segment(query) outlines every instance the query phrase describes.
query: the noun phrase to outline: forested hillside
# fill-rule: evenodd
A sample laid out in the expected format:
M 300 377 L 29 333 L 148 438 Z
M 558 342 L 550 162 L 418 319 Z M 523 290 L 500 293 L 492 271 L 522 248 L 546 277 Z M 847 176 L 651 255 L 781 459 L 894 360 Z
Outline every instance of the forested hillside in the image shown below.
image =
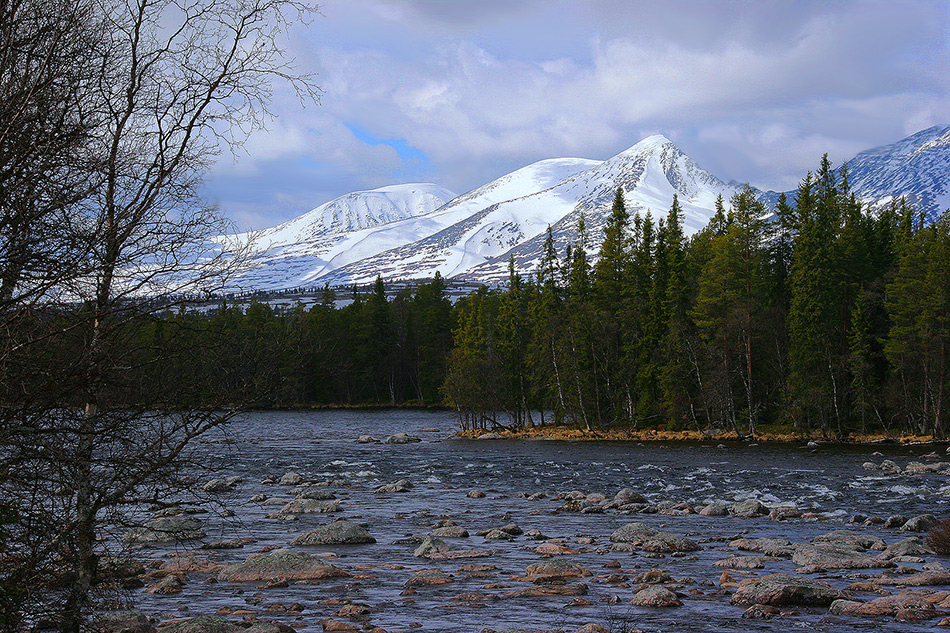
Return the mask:
M 443 404 L 456 410 L 463 427 L 564 423 L 587 429 L 610 427 L 721 430 L 751 436 L 762 425 L 835 436 L 871 432 L 945 435 L 950 337 L 950 214 L 931 222 L 900 202 L 873 214 L 865 213 L 849 189 L 847 172 L 823 160 L 815 174 L 805 177 L 792 201 L 782 196 L 772 215 L 749 189 L 718 203 L 713 221 L 691 238 L 684 237 L 680 205 L 674 196 L 668 218 L 630 216 L 618 189 L 602 245 L 588 245 L 583 225 L 572 244 L 557 244 L 549 233 L 537 272 L 524 278 L 513 272 L 505 288 L 483 288 L 452 305 L 440 276 L 388 299 L 381 278 L 369 293 L 339 296 L 327 286 L 321 305 L 278 310 L 259 302 L 244 308 L 225 305 L 211 312 L 184 311 L 130 324 L 120 340 L 128 371 L 113 398 L 132 404 L 149 401 L 149 384 L 177 382 L 167 406 L 228 402 L 251 408 L 363 405 Z M 76 352 L 50 349 L 53 360 Z M 31 390 L 28 384 L 7 383 L 15 390 Z

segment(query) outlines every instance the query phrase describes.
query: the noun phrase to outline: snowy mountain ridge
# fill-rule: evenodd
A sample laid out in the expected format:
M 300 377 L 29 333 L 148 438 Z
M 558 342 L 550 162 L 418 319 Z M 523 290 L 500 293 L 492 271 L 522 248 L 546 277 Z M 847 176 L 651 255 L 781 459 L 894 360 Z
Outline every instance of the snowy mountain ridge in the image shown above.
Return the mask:
M 657 134 L 604 161 L 575 158 L 547 159 L 528 165 L 459 196 L 436 185 L 417 183 L 348 194 L 258 235 L 247 270 L 236 280 L 234 291 L 275 290 L 323 285 L 370 284 L 378 275 L 388 280 L 427 279 L 439 273 L 446 278 L 474 282 L 497 282 L 506 278 L 510 259 L 520 274 L 534 273 L 549 225 L 560 249 L 576 241 L 578 221 L 584 216 L 591 247 L 599 243 L 616 189 L 623 189 L 629 212 L 665 217 L 676 193 L 683 208 L 684 231 L 689 235 L 701 229 L 713 215 L 717 195 L 728 201 L 741 185 L 725 182 L 700 167 L 667 138 Z M 935 126 L 896 143 L 862 152 L 847 164 L 854 193 L 873 209 L 898 196 L 907 196 L 913 204 L 933 215 L 950 205 L 950 126 Z M 778 194 L 765 192 L 762 199 L 770 201 Z

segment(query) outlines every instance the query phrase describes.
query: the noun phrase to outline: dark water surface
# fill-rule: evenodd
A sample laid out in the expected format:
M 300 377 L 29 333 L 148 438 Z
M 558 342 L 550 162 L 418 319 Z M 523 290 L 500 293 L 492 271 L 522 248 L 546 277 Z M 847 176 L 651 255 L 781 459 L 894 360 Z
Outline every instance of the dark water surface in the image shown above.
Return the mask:
M 845 525 L 850 515 L 943 514 L 950 512 L 950 479 L 945 475 L 893 476 L 861 468 L 863 462 L 891 459 L 903 468 L 908 462 L 948 460 L 939 446 L 940 457 L 925 457 L 935 446 L 807 447 L 800 445 L 725 446 L 712 442 L 690 444 L 455 440 L 456 421 L 451 414 L 409 411 L 254 413 L 235 423 L 226 438 L 211 438 L 205 445 L 209 463 L 222 468 L 218 476 L 239 475 L 248 478 L 224 501 L 236 517 L 202 516 L 209 541 L 245 537 L 257 539 L 242 549 L 198 552 L 217 562 L 236 562 L 267 546 L 285 546 L 292 537 L 342 516 L 366 524 L 378 543 L 372 545 L 300 548 L 309 552 L 335 552 L 334 564 L 360 576 L 265 590 L 254 583 L 213 583 L 193 573 L 180 595 L 137 594 L 138 607 L 167 619 L 212 614 L 221 609 L 256 611 L 259 617 L 282 621 L 301 631 L 323 631 L 318 622 L 341 608 L 325 601 L 342 598 L 364 603 L 375 609 L 369 621 L 389 631 L 472 632 L 486 628 L 560 629 L 571 632 L 591 621 L 621 632 L 624 625 L 648 631 L 929 631 L 936 620 L 915 624 L 831 616 L 826 608 L 793 608 L 798 613 L 766 621 L 741 619 L 745 607 L 731 606 L 728 595 L 715 595 L 722 570 L 712 563 L 738 553 L 727 545 L 732 537 L 783 537 L 799 543 Z M 452 601 L 460 592 L 502 593 L 531 585 L 512 577 L 524 575 L 527 566 L 543 558 L 533 550 L 539 543 L 522 536 L 511 542 L 485 540 L 474 532 L 511 523 L 565 540 L 581 553 L 567 557 L 590 570 L 588 605 L 576 605 L 569 596 L 500 599 L 473 605 Z M 820 520 L 687 516 L 551 513 L 564 502 L 551 499 L 555 493 L 575 490 L 612 496 L 628 486 L 654 503 L 666 500 L 694 504 L 755 498 L 770 506 L 789 504 L 822 515 Z M 343 513 L 300 515 L 296 522 L 263 518 L 282 507 L 249 502 L 258 493 L 291 499 L 289 487 L 260 483 L 269 475 L 278 475 L 295 470 L 311 481 L 333 481 L 328 487 L 342 502 Z M 703 550 L 692 555 L 648 558 L 642 553 L 609 552 L 611 531 L 633 520 L 703 542 Z M 685 579 L 680 608 L 648 609 L 628 605 L 635 589 L 602 582 L 607 574 L 623 572 L 630 576 L 654 568 L 666 570 L 677 580 Z M 494 549 L 490 558 L 437 562 L 412 557 L 413 545 L 394 541 L 429 531 L 439 519 L 450 518 L 474 536 L 450 541 L 454 549 Z M 453 584 L 419 588 L 414 595 L 403 595 L 405 582 L 415 570 L 436 567 L 455 575 Z M 400 430 L 423 438 L 421 443 L 398 445 L 354 443 L 365 433 L 381 439 Z M 468 563 L 489 563 L 499 567 L 493 578 L 470 578 L 457 568 Z M 409 493 L 376 495 L 376 486 L 405 478 L 415 486 Z M 909 535 L 878 527 L 846 526 L 894 542 Z M 794 563 L 783 559 L 751 574 L 795 573 Z M 300 616 L 265 612 L 270 606 L 299 602 L 306 608 Z M 844 573 L 811 575 L 843 588 L 858 579 Z M 142 557 L 165 558 L 174 548 L 142 549 Z M 520 493 L 547 493 L 540 501 L 517 498 Z M 487 493 L 483 499 L 465 496 L 473 488 Z M 611 559 L 620 561 L 621 570 L 604 568 Z M 927 559 L 950 566 L 948 559 L 935 556 Z M 396 562 L 402 569 L 377 567 Z M 875 575 L 882 570 L 858 570 Z

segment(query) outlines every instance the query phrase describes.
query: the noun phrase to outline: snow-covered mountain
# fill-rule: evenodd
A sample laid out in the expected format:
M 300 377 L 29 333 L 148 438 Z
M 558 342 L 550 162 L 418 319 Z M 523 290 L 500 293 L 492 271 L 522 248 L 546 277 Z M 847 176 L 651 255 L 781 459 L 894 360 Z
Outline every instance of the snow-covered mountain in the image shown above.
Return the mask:
M 380 276 L 387 280 L 428 279 L 438 272 L 445 278 L 486 283 L 505 279 L 510 258 L 522 275 L 535 272 L 548 225 L 560 249 L 575 241 L 579 218 L 584 216 L 592 246 L 599 243 L 616 189 L 623 188 L 629 212 L 665 217 L 675 192 L 682 206 L 685 232 L 690 235 L 705 226 L 712 214 L 718 194 L 727 201 L 739 186 L 724 182 L 697 166 L 689 157 L 664 136 L 651 136 L 606 161 L 572 158 L 548 159 L 526 166 L 460 196 L 432 184 L 401 185 L 345 195 L 292 220 L 258 234 L 248 268 L 237 281 L 236 290 L 279 290 L 304 286 L 365 284 Z M 915 205 L 933 215 L 950 205 L 950 126 L 938 126 L 918 133 L 900 142 L 863 152 L 848 162 L 852 187 L 871 206 L 884 204 L 896 196 L 907 196 Z M 768 191 L 761 196 L 767 201 L 778 195 Z
M 283 224 L 258 232 L 237 236 L 237 242 L 250 245 L 250 258 L 245 272 L 235 282 L 235 290 L 278 290 L 314 285 L 317 279 L 338 267 L 385 250 L 418 240 L 432 231 L 424 218 L 457 196 L 446 189 L 427 182 L 389 186 L 367 191 L 354 192 L 333 200 Z M 402 220 L 419 220 L 418 226 L 404 226 L 402 231 L 389 231 L 384 235 L 378 235 L 380 227 L 390 226 Z
M 847 163 L 851 185 L 860 199 L 872 208 L 888 204 L 892 199 L 904 196 L 915 209 L 926 212 L 931 218 L 950 207 L 950 125 L 941 125 L 926 129 L 895 143 L 861 152 Z

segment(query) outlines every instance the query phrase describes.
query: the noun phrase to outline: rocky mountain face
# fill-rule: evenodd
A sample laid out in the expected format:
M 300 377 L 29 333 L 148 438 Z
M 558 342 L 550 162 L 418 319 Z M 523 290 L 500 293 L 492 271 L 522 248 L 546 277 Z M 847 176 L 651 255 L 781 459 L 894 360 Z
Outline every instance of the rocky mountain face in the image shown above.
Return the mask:
M 676 193 L 683 208 L 684 229 L 688 236 L 702 228 L 713 214 L 716 197 L 722 195 L 726 201 L 739 189 L 702 169 L 664 136 L 651 136 L 604 162 L 570 157 L 536 162 L 459 196 L 433 184 L 410 184 L 352 193 L 329 202 L 301 216 L 254 236 L 253 255 L 245 272 L 236 282 L 235 290 L 268 290 L 370 283 L 379 275 L 388 280 L 430 279 L 438 271 L 444 278 L 473 282 L 496 282 L 506 278 L 510 259 L 521 274 L 532 274 L 537 267 L 546 230 L 550 226 L 560 250 L 576 240 L 579 219 L 584 216 L 591 246 L 599 243 L 616 189 L 622 187 L 630 214 L 651 214 L 656 219 L 665 216 Z M 950 126 L 935 126 L 896 143 L 863 152 L 848 162 L 850 183 L 857 194 L 872 210 L 901 195 L 933 217 L 950 204 Z M 777 194 L 770 192 L 761 194 L 767 203 Z

